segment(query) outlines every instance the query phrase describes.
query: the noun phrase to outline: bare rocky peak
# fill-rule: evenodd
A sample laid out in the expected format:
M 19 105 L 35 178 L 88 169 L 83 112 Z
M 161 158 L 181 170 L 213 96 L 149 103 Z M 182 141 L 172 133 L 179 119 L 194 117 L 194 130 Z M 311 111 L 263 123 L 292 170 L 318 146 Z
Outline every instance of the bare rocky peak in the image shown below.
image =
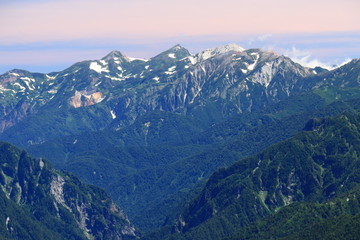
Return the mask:
M 196 59 L 196 62 L 204 61 L 208 59 L 217 55 L 226 53 L 231 52 L 243 52 L 245 49 L 240 46 L 236 44 L 229 44 L 222 46 L 205 50 L 193 56 L 194 59 Z
M 112 51 L 103 58 L 101 59 L 107 61 L 119 59 L 123 59 L 126 57 L 119 51 L 113 50 L 115 51 Z

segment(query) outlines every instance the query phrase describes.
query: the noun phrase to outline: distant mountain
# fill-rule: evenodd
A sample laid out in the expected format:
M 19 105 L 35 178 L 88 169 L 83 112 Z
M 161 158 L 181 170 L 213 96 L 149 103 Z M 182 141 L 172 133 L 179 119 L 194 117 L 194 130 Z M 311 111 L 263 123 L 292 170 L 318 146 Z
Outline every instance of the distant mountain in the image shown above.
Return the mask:
M 9 129 L 8 135 L 18 135 L 16 139 L 8 139 L 22 146 L 37 144 L 55 137 L 108 128 L 118 129 L 133 123 L 136 118 L 150 111 L 157 110 L 181 113 L 190 116 L 200 116 L 210 122 L 217 121 L 237 113 L 253 111 L 285 98 L 293 94 L 324 84 L 323 79 L 317 78 L 317 72 L 294 63 L 291 59 L 258 49 L 245 50 L 234 44 L 207 50 L 192 56 L 186 49 L 178 45 L 148 60 L 128 58 L 115 50 L 100 60 L 79 62 L 61 72 L 46 74 L 40 74 L 19 70 L 13 70 L 0 76 L 0 108 L 0 131 L 5 132 Z M 16 127 L 25 117 L 27 127 L 22 126 Z M 313 77 L 313 80 L 308 83 L 303 79 Z
M 360 178 L 360 166 L 358 157 L 360 149 L 360 114 L 345 113 L 337 117 L 321 119 L 314 119 L 308 122 L 303 132 L 290 139 L 271 146 L 255 156 L 241 160 L 229 167 L 221 169 L 213 174 L 209 179 L 201 194 L 190 203 L 179 217 L 177 225 L 173 229 L 173 234 L 163 236 L 155 235 L 145 239 L 220 239 L 238 232 L 234 239 L 302 239 L 301 236 L 307 236 L 314 240 L 316 235 L 323 240 L 327 236 L 339 236 L 335 239 L 350 239 L 345 236 L 355 236 L 360 232 L 355 228 L 347 228 L 341 221 L 359 226 L 360 202 L 359 196 Z M 325 234 L 321 229 L 315 228 L 314 224 L 325 228 L 331 232 Z
M 0 105 L 1 139 L 23 147 L 34 156 L 47 158 L 57 167 L 74 173 L 85 181 L 105 188 L 117 203 L 124 207 L 130 218 L 140 229 L 147 231 L 172 222 L 187 199 L 196 194 L 199 188 L 216 169 L 227 166 L 244 157 L 254 154 L 268 146 L 292 136 L 302 129 L 308 119 L 338 114 L 345 110 L 353 111 L 359 108 L 360 97 L 359 78 L 360 60 L 356 59 L 341 67 L 331 71 L 319 68 L 312 69 L 304 67 L 283 56 L 259 49 L 244 49 L 234 44 L 206 50 L 194 55 L 178 45 L 150 59 L 136 59 L 128 57 L 115 50 L 102 59 L 77 63 L 61 72 L 45 74 L 32 73 L 21 70 L 13 70 L 0 76 Z
M 45 159 L 33 159 L 25 152 L 6 143 L 0 143 L 0 200 L 1 218 L 3 223 L 0 227 L 0 234 L 2 239 L 97 239 L 136 239 L 140 236 L 125 214 L 108 196 L 104 191 L 96 187 L 84 184 L 75 177 L 65 172 L 61 172 L 53 169 Z

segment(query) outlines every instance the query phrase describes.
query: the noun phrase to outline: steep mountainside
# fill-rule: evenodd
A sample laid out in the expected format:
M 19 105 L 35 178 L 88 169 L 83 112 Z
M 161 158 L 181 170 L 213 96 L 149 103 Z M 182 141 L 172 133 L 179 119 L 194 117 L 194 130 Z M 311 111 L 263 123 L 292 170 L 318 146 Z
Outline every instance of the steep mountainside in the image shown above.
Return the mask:
M 0 173 L 0 203 L 2 224 L 0 226 L 1 239 L 72 239 L 136 239 L 139 235 L 126 216 L 108 196 L 104 191 L 96 187 L 83 184 L 75 177 L 67 173 L 54 170 L 45 159 L 34 159 L 28 156 L 26 152 L 20 150 L 6 143 L 0 143 L 0 162 L 1 166 Z
M 360 205 L 359 192 L 359 186 L 341 197 L 336 198 L 320 203 L 310 203 L 306 202 L 300 203 L 295 203 L 288 206 L 284 207 L 277 212 L 256 223 L 252 224 L 248 227 L 242 228 L 233 236 L 225 239 L 228 240 L 234 240 L 247 239 L 251 240 L 270 239 L 295 239 L 299 240 L 304 239 L 338 239 L 340 240 L 357 239 L 360 234 L 360 216 L 359 209 Z
M 193 56 L 185 49 L 178 45 L 148 60 L 134 59 L 129 58 L 116 51 L 112 52 L 101 60 L 80 62 L 61 72 L 46 74 L 35 74 L 19 70 L 14 70 L 0 76 L 1 112 L 1 132 L 5 131 L 5 137 L 19 145 L 24 146 L 40 143 L 55 137 L 107 128 L 118 129 L 126 126 L 144 113 L 155 110 L 184 113 L 189 116 L 201 117 L 205 124 L 220 120 L 235 113 L 247 112 L 259 109 L 269 104 L 283 99 L 292 94 L 309 89 L 320 84 L 317 78 L 307 85 L 300 83 L 305 78 L 317 75 L 313 71 L 293 62 L 288 58 L 258 49 L 245 50 L 236 45 L 231 45 L 207 50 Z M 25 119 L 28 127 L 24 128 L 24 123 L 20 120 Z M 17 138 L 11 138 L 15 133 Z
M 269 108 L 270 113 L 260 113 L 242 114 L 232 118 L 220 124 L 215 125 L 198 135 L 188 134 L 193 137 L 187 142 L 183 140 L 172 143 L 161 138 L 162 136 L 173 140 L 178 139 L 173 132 L 187 132 L 185 120 L 178 121 L 162 114 L 149 115 L 136 121 L 137 123 L 127 131 L 113 135 L 107 132 L 99 132 L 73 136 L 35 146 L 31 151 L 51 157 L 54 162 L 58 159 L 67 158 L 67 163 L 60 165 L 85 179 L 106 189 L 117 202 L 123 207 L 134 222 L 143 229 L 150 229 L 173 221 L 175 212 L 184 197 L 190 197 L 189 192 L 193 192 L 192 187 L 203 183 L 217 168 L 226 166 L 244 157 L 255 153 L 272 144 L 287 138 L 302 130 L 309 118 L 328 116 L 341 113 L 345 110 L 360 109 L 360 98 L 347 101 L 337 101 L 328 105 L 317 95 L 310 94 L 289 99 Z M 142 126 L 149 121 L 154 128 L 150 127 L 146 135 Z M 275 114 L 284 116 L 278 119 L 274 118 Z M 162 121 L 162 128 L 155 124 Z M 142 145 L 146 141 L 148 146 Z
M 360 114 L 345 113 L 337 117 L 322 119 L 313 119 L 307 123 L 305 132 L 301 133 L 290 139 L 272 146 L 255 156 L 244 159 L 227 168 L 221 169 L 212 175 L 199 196 L 193 200 L 181 215 L 176 226 L 173 230 L 174 234 L 161 238 L 168 239 L 220 239 L 240 231 L 235 239 L 268 239 L 272 237 L 283 238 L 290 236 L 301 239 L 301 236 L 309 236 L 310 230 L 319 231 L 312 224 L 328 227 L 333 223 L 343 227 L 330 230 L 338 236 L 345 234 L 351 235 L 359 231 L 354 228 L 350 231 L 339 222 L 342 218 L 349 223 L 354 218 L 354 224 L 358 224 L 359 204 L 360 170 L 359 154 L 360 150 Z M 280 226 L 281 222 L 288 222 L 286 227 Z M 293 213 L 297 218 L 292 218 Z M 273 221 L 276 218 L 279 222 Z
M 35 74 L 20 70 L 14 70 L 0 76 L 0 107 L 4 110 L 0 113 L 1 131 L 0 138 L 25 148 L 34 156 L 48 158 L 57 168 L 66 169 L 88 182 L 105 188 L 110 194 L 126 211 L 133 222 L 142 229 L 146 231 L 172 222 L 187 198 L 196 192 L 192 187 L 199 187 L 217 168 L 227 166 L 240 159 L 255 153 L 272 144 L 290 137 L 302 129 L 308 119 L 338 114 L 345 110 L 359 109 L 360 95 L 359 81 L 360 61 L 356 59 L 337 69 L 330 71 L 318 68 L 310 69 L 295 63 L 289 58 L 259 49 L 244 49 L 232 43 L 219 48 L 209 49 L 194 55 L 178 45 L 148 60 L 129 58 L 115 50 L 102 59 L 77 63 L 62 72 L 45 74 Z

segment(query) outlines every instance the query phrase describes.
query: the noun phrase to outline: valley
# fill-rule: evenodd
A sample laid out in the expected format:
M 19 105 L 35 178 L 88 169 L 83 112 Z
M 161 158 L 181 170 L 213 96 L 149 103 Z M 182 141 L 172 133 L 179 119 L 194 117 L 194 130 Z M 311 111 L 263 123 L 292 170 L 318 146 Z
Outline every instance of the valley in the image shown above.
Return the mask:
M 0 76 L 0 139 L 24 149 L 35 159 L 46 158 L 55 168 L 71 173 L 67 178 L 72 179 L 72 173 L 86 183 L 103 188 L 128 217 L 123 220 L 129 224 L 123 237 L 151 239 L 270 239 L 265 232 L 270 232 L 275 239 L 299 239 L 310 234 L 317 225 L 330 230 L 332 225 L 338 226 L 333 234 L 340 236 L 346 229 L 345 222 L 358 223 L 359 152 L 360 60 L 356 59 L 332 70 L 304 67 L 287 57 L 260 49 L 245 49 L 233 43 L 192 55 L 183 46 L 177 45 L 149 59 L 135 59 L 114 50 L 102 59 L 76 63 L 63 71 L 44 74 L 14 69 Z M 354 237 L 359 232 L 353 227 L 347 234 Z M 15 208 L 19 207 L 13 197 L 7 198 Z M 288 229 L 279 224 L 292 220 Z M 116 239 L 100 235 L 94 239 Z M 6 179 L 9 173 L 3 170 L 2 176 Z M 311 219 L 306 226 L 303 219 Z M 9 233 L 9 239 L 17 238 Z M 58 203 L 63 201 L 55 197 Z

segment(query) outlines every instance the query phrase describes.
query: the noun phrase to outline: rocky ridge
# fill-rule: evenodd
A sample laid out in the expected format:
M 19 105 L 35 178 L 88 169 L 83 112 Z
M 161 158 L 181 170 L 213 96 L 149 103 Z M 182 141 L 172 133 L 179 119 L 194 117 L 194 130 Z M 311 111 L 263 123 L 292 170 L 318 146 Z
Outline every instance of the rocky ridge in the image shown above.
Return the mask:
M 204 109 L 211 102 L 215 102 L 223 109 L 218 115 L 227 116 L 236 113 L 256 110 L 272 102 L 280 100 L 292 94 L 312 88 L 300 83 L 304 78 L 313 77 L 317 75 L 312 70 L 295 63 L 286 57 L 258 49 L 250 49 L 246 50 L 234 44 L 230 44 L 222 47 L 206 50 L 193 56 L 185 49 L 178 45 L 148 60 L 129 58 L 115 50 L 100 60 L 79 62 L 61 72 L 45 74 L 32 73 L 21 70 L 12 70 L 0 76 L 0 94 L 3 99 L 0 103 L 1 112 L 0 119 L 1 132 L 12 127 L 23 119 L 40 112 L 44 109 L 89 107 L 95 105 L 101 105 L 107 113 L 105 126 L 110 124 L 114 128 L 119 128 L 133 122 L 137 117 L 152 110 L 175 111 L 190 114 L 199 109 Z
M 29 208 L 36 221 L 58 234 L 68 234 L 86 239 L 115 239 L 120 240 L 125 238 L 130 239 L 135 239 L 140 236 L 134 226 L 130 222 L 125 214 L 111 199 L 104 191 L 95 187 L 87 185 L 81 182 L 75 177 L 67 173 L 58 171 L 53 169 L 45 159 L 34 159 L 30 157 L 24 152 L 6 143 L 0 143 L 0 158 L 1 162 L 0 177 L 0 187 L 4 197 L 14 203 L 20 208 Z M 18 236 L 21 227 L 14 224 L 11 228 L 12 222 L 16 223 L 20 220 L 10 214 L 7 223 L 8 233 L 12 238 Z M 58 231 L 49 225 L 54 224 L 64 225 L 63 230 Z M 80 229 L 81 231 L 77 233 L 72 229 Z

